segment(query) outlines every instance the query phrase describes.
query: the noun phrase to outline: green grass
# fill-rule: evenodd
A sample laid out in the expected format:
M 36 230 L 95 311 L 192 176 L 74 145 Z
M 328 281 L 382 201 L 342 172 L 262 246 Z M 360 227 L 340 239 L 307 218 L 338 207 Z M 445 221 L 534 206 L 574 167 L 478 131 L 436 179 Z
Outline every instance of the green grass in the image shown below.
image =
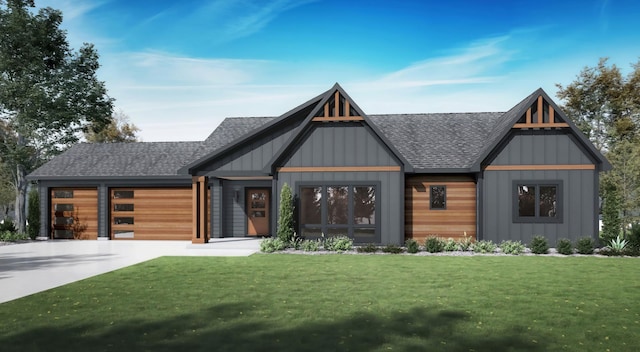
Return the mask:
M 622 351 L 635 349 L 640 338 L 640 274 L 637 258 L 550 257 L 438 257 L 327 255 L 256 255 L 246 258 L 165 257 L 0 305 L 0 350 L 5 351 L 205 351 L 387 351 L 545 351 L 549 350 L 598 351 Z

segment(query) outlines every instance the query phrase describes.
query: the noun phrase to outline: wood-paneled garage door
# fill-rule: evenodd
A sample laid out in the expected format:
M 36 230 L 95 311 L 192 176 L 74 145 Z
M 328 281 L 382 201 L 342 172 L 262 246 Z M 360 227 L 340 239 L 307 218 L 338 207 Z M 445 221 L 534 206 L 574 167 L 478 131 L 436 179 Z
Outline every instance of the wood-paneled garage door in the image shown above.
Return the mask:
M 110 192 L 110 230 L 112 239 L 161 240 L 190 240 L 192 235 L 192 188 L 112 188 Z
M 52 188 L 50 191 L 51 207 L 51 238 L 56 239 L 97 239 L 97 233 L 98 227 L 97 223 L 98 213 L 98 194 L 97 189 L 83 188 Z

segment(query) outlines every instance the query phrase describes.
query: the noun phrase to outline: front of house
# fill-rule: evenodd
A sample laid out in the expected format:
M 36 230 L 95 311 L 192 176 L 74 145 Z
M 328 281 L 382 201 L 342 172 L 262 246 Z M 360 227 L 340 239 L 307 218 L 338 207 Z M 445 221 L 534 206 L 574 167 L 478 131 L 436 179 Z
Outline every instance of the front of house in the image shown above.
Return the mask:
M 366 115 L 337 83 L 329 90 L 276 118 L 227 118 L 204 142 L 187 142 L 103 144 L 78 144 L 33 172 L 28 178 L 38 181 L 41 200 L 42 234 L 48 237 L 125 240 L 176 239 L 204 243 L 211 237 L 267 236 L 276 233 L 280 189 L 286 184 L 292 188 L 295 200 L 296 232 L 307 239 L 342 234 L 353 238 L 355 243 L 402 244 L 408 237 L 420 240 L 432 235 L 455 238 L 469 236 L 478 240 L 518 240 L 528 243 L 534 235 L 544 235 L 552 244 L 559 238 L 575 239 L 586 236 L 597 238 L 599 172 L 611 166 L 540 88 L 506 113 L 477 113 Z

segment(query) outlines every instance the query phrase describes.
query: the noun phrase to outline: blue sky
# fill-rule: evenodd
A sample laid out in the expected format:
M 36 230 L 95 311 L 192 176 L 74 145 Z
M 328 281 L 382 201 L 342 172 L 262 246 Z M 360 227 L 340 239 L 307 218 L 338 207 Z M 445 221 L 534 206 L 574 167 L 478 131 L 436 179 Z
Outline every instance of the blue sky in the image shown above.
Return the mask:
M 110 95 L 116 99 L 116 109 L 125 113 L 141 130 L 140 137 L 145 141 L 202 140 L 227 116 L 278 116 L 339 82 L 366 114 L 389 113 L 506 111 L 540 86 L 555 98 L 556 83 L 569 84 L 584 66 L 595 66 L 599 57 L 608 57 L 626 73 L 640 57 L 640 0 L 527 1 L 441 1 L 235 0 L 203 1 L 135 0 L 36 0 L 37 6 L 50 6 L 63 11 L 65 28 L 72 46 L 77 49 L 83 41 L 95 44 L 101 57 L 100 79 L 105 81 Z

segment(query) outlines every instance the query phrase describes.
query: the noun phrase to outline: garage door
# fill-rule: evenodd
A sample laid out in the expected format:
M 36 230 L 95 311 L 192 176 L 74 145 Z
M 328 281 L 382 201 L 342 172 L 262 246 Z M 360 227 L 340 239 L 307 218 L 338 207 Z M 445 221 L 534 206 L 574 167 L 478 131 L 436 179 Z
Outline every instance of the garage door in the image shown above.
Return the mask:
M 110 190 L 110 226 L 112 239 L 161 240 L 190 240 L 192 235 L 192 188 L 115 188 Z
M 51 238 L 56 239 L 97 239 L 98 197 L 97 189 L 75 188 L 54 188 L 50 190 L 51 208 Z

